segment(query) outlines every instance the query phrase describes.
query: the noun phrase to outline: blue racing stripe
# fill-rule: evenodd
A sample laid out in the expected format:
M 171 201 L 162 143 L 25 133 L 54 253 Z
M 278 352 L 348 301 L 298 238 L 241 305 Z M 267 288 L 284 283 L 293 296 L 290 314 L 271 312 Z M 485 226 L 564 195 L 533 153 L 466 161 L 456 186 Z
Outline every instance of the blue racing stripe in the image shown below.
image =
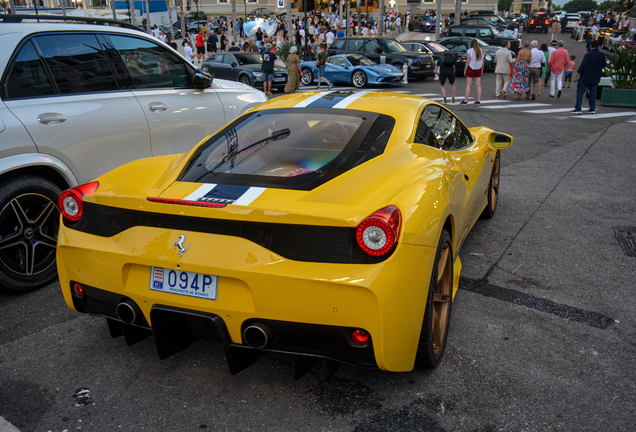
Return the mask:
M 306 106 L 309 108 L 333 108 L 337 104 L 346 98 L 351 96 L 353 94 L 358 93 L 355 91 L 340 91 L 334 92 L 327 93 L 322 97 Z

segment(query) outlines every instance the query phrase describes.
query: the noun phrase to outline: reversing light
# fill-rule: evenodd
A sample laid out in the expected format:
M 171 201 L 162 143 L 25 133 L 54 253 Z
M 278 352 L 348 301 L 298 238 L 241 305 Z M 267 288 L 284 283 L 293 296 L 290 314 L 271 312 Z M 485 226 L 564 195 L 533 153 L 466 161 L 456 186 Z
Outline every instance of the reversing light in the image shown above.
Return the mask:
M 357 329 L 359 330 L 355 330 L 352 334 L 352 339 L 356 345 L 361 346 L 363 346 L 367 344 L 369 340 L 369 335 L 366 331 Z
M 73 291 L 75 295 L 79 297 L 83 297 L 84 293 L 83 294 L 83 289 L 81 285 L 82 284 L 76 283 L 73 286 Z
M 401 224 L 401 215 L 400 211 L 396 206 L 392 205 L 379 210 L 374 213 L 362 221 L 358 226 L 356 232 L 356 239 L 359 246 L 363 252 L 371 256 L 382 256 L 390 252 L 397 242 L 399 235 Z
M 66 190 L 59 195 L 58 204 L 60 211 L 65 218 L 71 221 L 77 221 L 81 218 L 83 209 L 83 196 L 91 194 L 99 187 L 99 182 L 95 181 Z

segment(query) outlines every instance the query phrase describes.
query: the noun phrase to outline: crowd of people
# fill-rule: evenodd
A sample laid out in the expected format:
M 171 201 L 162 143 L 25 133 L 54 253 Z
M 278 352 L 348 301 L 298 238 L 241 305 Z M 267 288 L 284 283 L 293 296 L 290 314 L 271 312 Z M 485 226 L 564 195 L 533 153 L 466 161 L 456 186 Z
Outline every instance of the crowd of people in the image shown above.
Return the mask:
M 244 21 L 240 18 L 235 26 L 224 16 L 198 30 L 194 30 L 183 42 L 186 59 L 194 63 L 203 63 L 207 54 L 222 51 L 252 51 L 261 53 L 267 59 L 264 63 L 264 74 L 273 78 L 273 64 L 277 58 L 276 53 L 282 45 L 292 41 L 296 45 L 291 47 L 285 63 L 289 77 L 285 92 L 292 93 L 299 89 L 302 74 L 298 49 L 302 49 L 304 59 L 315 61 L 313 70 L 318 78 L 318 90 L 324 82 L 330 89 L 332 84 L 324 76 L 325 64 L 328 60 L 327 49 L 335 39 L 349 35 L 374 36 L 377 32 L 377 22 L 372 18 L 362 20 L 361 25 L 351 16 L 348 22 L 335 12 L 310 15 L 307 19 L 292 17 L 291 28 L 291 39 L 285 19 L 279 16 L 278 30 L 271 35 L 259 27 L 254 37 L 246 37 L 243 27 Z M 620 19 L 610 14 L 606 16 L 600 14 L 590 16 L 591 35 L 587 40 L 586 53 L 573 80 L 576 67 L 576 56 L 569 54 L 562 40 L 556 40 L 560 23 L 563 31 L 568 21 L 554 21 L 552 28 L 552 42 L 539 45 L 538 41 L 524 41 L 516 57 L 511 50 L 510 42 L 505 42 L 495 55 L 496 70 L 495 99 L 506 98 L 512 93 L 515 100 L 535 100 L 541 97 L 542 89 L 549 93 L 548 97 L 561 97 L 563 89 L 570 89 L 573 81 L 577 84 L 577 101 L 574 113 L 580 113 L 583 92 L 590 91 L 590 113 L 596 112 L 592 95 L 596 92 L 604 64 L 604 56 L 598 52 L 598 31 L 601 26 L 629 26 L 629 18 Z M 473 84 L 477 90 L 475 104 L 480 105 L 482 93 L 481 79 L 485 64 L 485 53 L 474 39 L 468 51 L 463 75 L 467 78 L 464 99 L 459 105 L 467 105 Z M 447 103 L 445 83 L 450 82 L 451 102 L 455 102 L 456 91 L 455 80 L 457 74 L 456 55 L 449 51 L 440 58 L 433 72 L 439 76 L 443 101 Z M 382 23 L 386 32 L 405 30 L 413 16 L 409 12 L 404 16 L 394 13 L 388 13 Z M 174 45 L 169 36 L 155 27 L 152 32 L 156 37 Z M 448 31 L 450 21 L 448 16 L 442 18 L 441 35 Z M 229 40 L 235 31 L 240 37 L 237 43 Z M 271 82 L 266 81 L 265 92 L 271 95 Z M 435 12 L 431 10 L 422 13 L 434 16 Z M 213 27 L 217 31 L 207 31 Z

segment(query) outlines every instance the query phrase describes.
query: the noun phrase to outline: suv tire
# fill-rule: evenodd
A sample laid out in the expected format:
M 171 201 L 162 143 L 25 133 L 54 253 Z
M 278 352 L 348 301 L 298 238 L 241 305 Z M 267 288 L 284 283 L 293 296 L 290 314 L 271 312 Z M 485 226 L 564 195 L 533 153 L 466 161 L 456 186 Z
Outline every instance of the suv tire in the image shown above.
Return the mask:
M 0 285 L 13 291 L 27 292 L 49 283 L 56 278 L 57 272 L 55 255 L 60 216 L 57 206 L 57 200 L 61 191 L 59 187 L 47 179 L 35 176 L 21 176 L 0 184 Z

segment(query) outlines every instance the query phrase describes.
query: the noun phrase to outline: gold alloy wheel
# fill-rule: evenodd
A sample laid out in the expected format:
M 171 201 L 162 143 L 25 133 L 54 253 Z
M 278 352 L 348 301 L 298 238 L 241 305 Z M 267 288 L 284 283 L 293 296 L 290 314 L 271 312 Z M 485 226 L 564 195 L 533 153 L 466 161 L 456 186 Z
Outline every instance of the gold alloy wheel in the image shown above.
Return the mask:
M 490 204 L 493 211 L 496 209 L 497 204 L 499 185 L 500 174 L 499 170 L 500 166 L 500 161 L 499 154 L 497 154 L 494 163 L 491 182 L 491 202 Z
M 439 355 L 444 346 L 450 314 L 450 309 L 452 297 L 452 259 L 450 246 L 447 242 L 441 251 L 439 260 L 437 266 L 437 276 L 435 286 L 433 304 L 433 345 L 435 356 Z

